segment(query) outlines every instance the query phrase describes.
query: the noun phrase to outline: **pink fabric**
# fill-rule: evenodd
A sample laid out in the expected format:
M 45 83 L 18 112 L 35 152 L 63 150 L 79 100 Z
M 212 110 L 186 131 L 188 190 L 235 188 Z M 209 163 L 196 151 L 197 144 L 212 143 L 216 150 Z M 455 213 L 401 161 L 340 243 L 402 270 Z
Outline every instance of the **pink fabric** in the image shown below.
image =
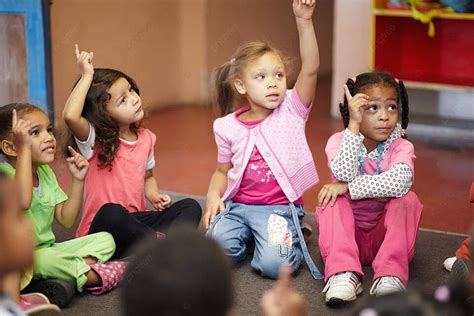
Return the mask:
M 264 120 L 256 126 L 247 126 L 238 120 L 238 115 L 247 110 L 248 106 L 217 120 L 214 123 L 214 130 L 218 151 L 218 163 L 232 163 L 233 167 L 228 171 L 228 185 L 222 199 L 227 200 L 233 198 L 239 189 L 243 176 L 255 146 L 259 149 L 282 190 L 290 202 L 296 201 L 305 191 L 318 182 L 318 177 L 312 156 L 305 137 L 305 127 L 310 109 L 305 107 L 300 100 L 295 89 L 286 91 L 286 96 L 281 105 L 277 108 Z
M 387 199 L 384 204 L 382 216 L 373 228 L 369 230 L 360 227 L 360 223 L 354 215 L 352 207 L 354 203 L 346 195 L 338 197 L 333 208 L 328 205 L 325 209 L 317 208 L 315 216 L 319 226 L 319 246 L 322 257 L 325 263 L 325 282 L 331 276 L 338 272 L 351 271 L 363 275 L 362 266 L 371 264 L 374 270 L 374 280 L 382 276 L 397 276 L 406 286 L 409 277 L 408 266 L 414 254 L 414 248 L 422 213 L 422 205 L 414 192 L 410 191 L 404 197 Z M 370 203 L 366 203 L 366 212 L 371 212 Z
M 365 200 L 351 201 L 351 206 L 359 226 L 365 229 L 370 229 L 378 223 L 384 212 L 384 206 L 388 199 L 367 199 Z M 415 157 L 413 144 L 407 140 L 402 138 L 398 138 L 391 143 L 387 151 L 381 161 L 381 172 L 387 171 L 391 167 L 398 163 L 405 163 L 412 171 L 414 181 L 414 161 Z M 343 136 L 343 132 L 339 132 L 331 136 L 325 149 L 328 160 L 329 167 L 332 160 L 337 155 Z M 371 160 L 367 158 L 364 161 L 364 169 L 367 174 L 372 174 L 377 170 L 376 160 Z M 331 176 L 334 182 L 338 181 L 331 172 Z M 357 174 L 360 175 L 360 169 Z
M 255 146 L 246 168 L 238 191 L 233 198 L 234 202 L 246 204 L 265 205 L 287 204 L 290 202 L 282 190 L 266 162 L 256 147 Z M 302 205 L 302 200 L 301 198 L 294 202 Z
M 156 137 L 152 132 L 147 129 L 142 129 L 138 134 L 138 140 L 132 144 L 122 141 L 116 154 L 113 162 L 113 166 L 111 171 L 107 168 L 99 168 L 98 152 L 95 150 L 93 156 L 89 159 L 90 167 L 85 181 L 84 198 L 82 218 L 76 233 L 77 237 L 87 235 L 92 221 L 101 206 L 107 203 L 115 203 L 120 204 L 131 212 L 143 211 L 147 209 L 144 194 L 144 177 L 146 172 L 147 160 L 152 150 L 153 152 Z
M 89 266 L 98 274 L 101 279 L 102 283 L 100 286 L 86 289 L 95 295 L 99 295 L 107 292 L 118 286 L 118 285 L 122 280 L 124 276 L 128 263 L 120 261 L 112 261 L 105 264 L 101 263 L 96 263 Z

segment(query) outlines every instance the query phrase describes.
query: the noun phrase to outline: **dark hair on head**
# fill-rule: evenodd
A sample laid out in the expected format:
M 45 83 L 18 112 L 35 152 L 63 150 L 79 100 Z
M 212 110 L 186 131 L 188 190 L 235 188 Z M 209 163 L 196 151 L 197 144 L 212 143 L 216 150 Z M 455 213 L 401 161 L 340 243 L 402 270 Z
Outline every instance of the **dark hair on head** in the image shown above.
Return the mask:
M 22 115 L 28 113 L 35 111 L 40 111 L 44 113 L 40 108 L 34 105 L 27 103 L 11 103 L 0 107 L 0 142 L 4 140 L 8 140 L 11 138 L 12 128 L 12 116 L 13 110 L 16 110 L 18 116 L 20 119 Z M 4 153 L 0 146 L 0 151 L 3 155 Z
M 280 51 L 263 42 L 248 42 L 239 47 L 231 59 L 220 66 L 214 69 L 211 79 L 211 85 L 213 89 L 212 93 L 213 99 L 213 104 L 219 109 L 222 116 L 231 113 L 238 104 L 244 100 L 242 96 L 235 91 L 233 80 L 240 76 L 248 63 L 268 53 L 273 53 L 279 56 L 285 66 L 287 64 L 287 60 Z
M 130 264 L 124 277 L 121 296 L 124 315 L 146 315 L 189 316 L 193 315 L 220 316 L 226 315 L 233 305 L 233 293 L 230 263 L 218 244 L 213 240 L 189 228 L 190 229 L 170 232 L 164 240 L 151 240 L 147 243 L 143 244 Z
M 390 74 L 385 72 L 366 72 L 368 73 L 363 73 L 357 76 L 355 82 L 350 78 L 345 82 L 351 95 L 354 96 L 365 88 L 372 85 L 382 85 L 394 88 L 398 97 L 398 102 L 401 106 L 401 125 L 402 129 L 406 129 L 409 121 L 409 110 L 408 95 L 404 83 L 400 80 L 396 81 L 394 77 Z M 349 124 L 349 115 L 348 100 L 344 94 L 344 102 L 339 104 L 340 111 L 343 121 L 344 127 L 347 128 Z
M 123 78 L 127 80 L 135 92 L 139 95 L 139 89 L 135 81 L 123 72 L 114 69 L 96 68 L 94 72 L 92 83 L 87 93 L 82 113 L 81 115 L 90 122 L 94 129 L 96 134 L 95 145 L 100 150 L 98 154 L 99 163 L 99 167 L 107 167 L 111 170 L 115 154 L 120 146 L 119 132 L 120 131 L 118 123 L 114 120 L 106 110 L 106 104 L 110 101 L 111 95 L 107 91 L 118 79 Z M 69 131 L 67 138 L 69 140 L 65 142 L 64 153 L 67 157 L 69 155 L 68 146 L 72 146 L 73 148 L 77 148 L 74 138 Z M 130 128 L 132 132 L 137 133 L 141 126 L 140 122 L 130 124 Z M 79 80 L 73 85 L 75 86 Z
M 8 198 L 5 193 L 6 192 L 5 187 L 9 181 L 10 183 L 11 181 L 11 180 L 5 172 L 0 171 L 0 214 L 3 214 L 5 206 L 5 200 Z

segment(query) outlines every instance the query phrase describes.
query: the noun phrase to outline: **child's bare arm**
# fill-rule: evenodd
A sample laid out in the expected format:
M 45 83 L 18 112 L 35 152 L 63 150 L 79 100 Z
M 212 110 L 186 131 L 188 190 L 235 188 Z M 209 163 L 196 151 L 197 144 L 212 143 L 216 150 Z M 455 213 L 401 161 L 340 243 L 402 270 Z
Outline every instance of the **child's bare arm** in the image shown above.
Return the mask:
M 145 175 L 145 181 L 144 188 L 146 197 L 157 211 L 162 211 L 171 205 L 172 201 L 170 196 L 166 194 L 161 194 L 156 180 L 152 173 L 152 169 L 148 169 Z
M 31 126 L 30 122 L 22 119 L 18 119 L 17 111 L 13 109 L 12 118 L 12 126 L 13 142 L 10 141 L 8 150 L 12 150 L 12 153 L 16 154 L 15 167 L 16 170 L 15 175 L 15 182 L 17 186 L 19 194 L 21 208 L 24 210 L 30 208 L 32 197 L 33 186 L 31 148 L 31 137 L 30 132 Z
M 83 109 L 87 93 L 91 85 L 94 73 L 94 69 L 92 63 L 93 53 L 83 52 L 85 51 L 80 52 L 77 44 L 75 45 L 76 51 L 77 62 L 81 71 L 81 78 L 71 93 L 65 105 L 63 112 L 63 118 L 74 136 L 82 141 L 86 140 L 89 134 L 89 122 L 81 115 Z
M 72 175 L 72 181 L 71 192 L 68 199 L 64 202 L 59 204 L 56 206 L 55 215 L 56 220 L 64 227 L 69 228 L 73 226 L 76 220 L 82 205 L 84 186 L 84 182 L 89 166 L 88 161 L 81 155 L 69 147 L 70 152 L 72 156 L 67 158 L 68 168 Z
M 316 0 L 293 0 L 293 9 L 296 20 L 299 38 L 301 62 L 301 69 L 296 82 L 295 87 L 302 103 L 308 107 L 313 100 L 315 92 L 317 80 L 317 75 L 320 63 L 319 56 L 319 51 L 312 19 Z
M 218 163 L 217 167 L 211 178 L 210 185 L 208 190 L 207 197 L 206 209 L 202 220 L 204 228 L 207 229 L 209 228 L 209 224 L 212 223 L 218 211 L 224 211 L 224 205 L 221 198 L 227 186 L 227 175 L 228 171 L 232 168 L 232 163 Z

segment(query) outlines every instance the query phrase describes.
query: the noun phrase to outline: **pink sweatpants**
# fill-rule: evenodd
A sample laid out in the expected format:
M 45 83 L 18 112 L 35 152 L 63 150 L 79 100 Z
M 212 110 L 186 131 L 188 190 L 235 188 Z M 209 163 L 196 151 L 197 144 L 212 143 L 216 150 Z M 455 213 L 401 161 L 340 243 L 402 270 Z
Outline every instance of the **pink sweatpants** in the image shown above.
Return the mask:
M 328 205 L 325 209 L 316 208 L 316 220 L 319 226 L 319 246 L 322 257 L 325 263 L 325 282 L 331 276 L 339 272 L 354 271 L 363 277 L 362 265 L 372 265 L 374 272 L 374 280 L 382 276 L 396 276 L 406 285 L 408 281 L 408 266 L 414 254 L 414 248 L 422 212 L 422 205 L 414 192 L 410 191 L 404 197 L 387 199 L 387 202 L 381 204 L 383 214 L 378 222 L 370 229 L 361 228 L 359 224 L 355 218 L 352 208 L 356 202 L 360 211 L 360 207 L 366 201 L 368 207 L 366 211 L 373 212 L 378 210 L 371 210 L 370 206 L 375 204 L 371 200 L 351 201 L 346 195 L 338 197 L 333 207 Z

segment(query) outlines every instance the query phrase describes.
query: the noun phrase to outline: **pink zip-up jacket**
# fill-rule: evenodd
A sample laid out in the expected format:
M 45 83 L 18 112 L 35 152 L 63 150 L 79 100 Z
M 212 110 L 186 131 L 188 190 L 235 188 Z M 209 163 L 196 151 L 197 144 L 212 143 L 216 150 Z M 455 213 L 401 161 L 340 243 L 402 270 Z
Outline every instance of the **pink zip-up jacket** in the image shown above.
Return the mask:
M 237 192 L 254 146 L 258 148 L 278 182 L 289 201 L 293 202 L 303 195 L 303 193 L 319 181 L 313 158 L 305 137 L 305 127 L 311 107 L 307 108 L 301 101 L 295 89 L 287 90 L 284 100 L 281 105 L 277 108 L 261 123 L 255 126 L 247 126 L 238 120 L 237 116 L 250 108 L 245 107 L 223 117 L 215 120 L 213 128 L 218 149 L 218 163 L 232 163 L 233 167 L 228 172 L 227 178 L 228 182 L 226 191 L 221 199 L 225 201 L 231 199 Z

